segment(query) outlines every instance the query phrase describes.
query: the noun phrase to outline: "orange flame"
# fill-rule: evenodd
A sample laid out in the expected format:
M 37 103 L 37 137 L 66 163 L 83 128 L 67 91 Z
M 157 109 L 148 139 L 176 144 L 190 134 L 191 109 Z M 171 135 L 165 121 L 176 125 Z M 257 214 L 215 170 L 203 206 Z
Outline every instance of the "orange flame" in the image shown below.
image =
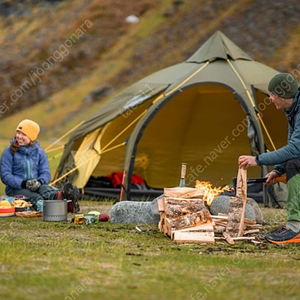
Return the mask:
M 223 192 L 230 189 L 228 186 L 222 187 L 224 188 L 216 187 L 212 187 L 212 185 L 211 183 L 206 181 L 202 181 L 196 180 L 195 187 L 195 188 L 200 189 L 202 189 L 204 194 L 203 199 L 206 203 L 209 207 L 210 206 L 213 200 Z

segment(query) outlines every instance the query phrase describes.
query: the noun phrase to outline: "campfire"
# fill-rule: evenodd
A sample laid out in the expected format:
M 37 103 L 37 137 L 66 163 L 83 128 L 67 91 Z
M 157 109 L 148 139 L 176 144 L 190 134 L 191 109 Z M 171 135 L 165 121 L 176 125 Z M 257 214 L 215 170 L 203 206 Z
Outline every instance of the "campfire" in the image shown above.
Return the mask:
M 212 185 L 211 183 L 206 181 L 202 181 L 196 180 L 195 187 L 197 189 L 202 189 L 203 193 L 203 201 L 205 201 L 206 205 L 211 206 L 212 201 L 218 196 L 226 190 L 230 190 L 229 186 L 226 186 L 222 188 L 218 187 L 212 187 Z

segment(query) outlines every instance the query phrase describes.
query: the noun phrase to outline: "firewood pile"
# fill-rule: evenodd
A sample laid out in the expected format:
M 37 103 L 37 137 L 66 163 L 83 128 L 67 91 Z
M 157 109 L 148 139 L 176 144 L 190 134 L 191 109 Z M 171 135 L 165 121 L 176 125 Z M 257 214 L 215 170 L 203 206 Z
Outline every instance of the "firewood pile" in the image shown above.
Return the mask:
M 215 216 L 210 213 L 209 208 L 203 199 L 204 191 L 198 188 L 189 188 L 185 187 L 171 188 L 165 188 L 164 193 L 162 198 L 158 199 L 157 203 L 160 216 L 160 220 L 158 225 L 158 229 L 177 243 L 190 243 L 211 244 L 218 240 L 226 240 L 229 244 L 233 244 L 237 240 L 255 240 L 255 236 L 248 236 L 258 233 L 261 226 L 254 221 L 250 220 L 244 218 L 246 202 L 245 179 L 245 172 L 243 169 L 238 175 L 237 190 L 236 197 L 231 197 L 228 215 L 223 214 Z

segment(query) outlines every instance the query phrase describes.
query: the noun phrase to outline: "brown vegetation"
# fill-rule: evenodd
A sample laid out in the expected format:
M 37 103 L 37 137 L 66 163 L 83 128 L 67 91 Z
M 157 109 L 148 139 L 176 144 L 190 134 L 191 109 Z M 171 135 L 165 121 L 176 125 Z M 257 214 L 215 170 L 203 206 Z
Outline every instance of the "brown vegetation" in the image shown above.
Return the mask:
M 1 103 L 11 108 L 5 113 L 0 113 L 0 119 L 38 102 L 47 100 L 50 96 L 90 75 L 94 70 L 99 69 L 104 78 L 99 78 L 100 93 L 96 95 L 96 100 L 122 88 L 150 73 L 165 67 L 185 60 L 194 52 L 217 30 L 222 31 L 252 57 L 281 71 L 297 71 L 300 58 L 298 46 L 300 5 L 298 0 L 284 1 L 243 0 L 209 1 L 194 1 L 190 0 L 180 1 L 143 0 L 139 1 L 104 0 L 66 1 L 5 1 L 0 1 L 1 12 L 3 16 L 0 20 L 0 57 Z M 136 24 L 127 23 L 125 19 L 129 14 L 140 17 L 140 22 Z M 106 88 L 105 93 L 101 93 L 102 85 Z M 12 106 L 13 100 L 18 103 Z M 110 77 L 105 75 L 111 71 Z

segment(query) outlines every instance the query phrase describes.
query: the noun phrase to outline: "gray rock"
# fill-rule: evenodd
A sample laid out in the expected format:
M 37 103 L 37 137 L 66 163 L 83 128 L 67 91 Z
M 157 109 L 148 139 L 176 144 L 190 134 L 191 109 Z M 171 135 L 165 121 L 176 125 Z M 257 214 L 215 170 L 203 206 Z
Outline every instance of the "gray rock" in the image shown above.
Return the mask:
M 247 205 L 249 204 L 253 209 L 255 213 L 256 218 L 256 222 L 259 224 L 263 224 L 264 223 L 264 219 L 260 208 L 256 201 L 255 200 L 251 198 L 247 198 Z
M 157 209 L 157 198 L 151 202 L 122 201 L 117 203 L 111 208 L 110 215 L 110 219 L 112 223 L 158 223 L 160 218 L 159 213 Z
M 218 196 L 213 200 L 211 205 L 210 207 L 210 211 L 212 215 L 217 215 L 220 213 L 224 214 L 228 214 L 229 209 L 230 197 L 228 196 Z M 245 218 L 256 221 L 256 215 L 254 210 L 251 205 L 247 203 L 246 205 L 245 214 Z
M 153 200 L 150 204 L 151 210 L 154 217 L 155 218 L 159 221 L 160 219 L 160 214 L 158 210 L 157 204 L 157 200 L 163 197 L 163 195 L 160 196 Z

